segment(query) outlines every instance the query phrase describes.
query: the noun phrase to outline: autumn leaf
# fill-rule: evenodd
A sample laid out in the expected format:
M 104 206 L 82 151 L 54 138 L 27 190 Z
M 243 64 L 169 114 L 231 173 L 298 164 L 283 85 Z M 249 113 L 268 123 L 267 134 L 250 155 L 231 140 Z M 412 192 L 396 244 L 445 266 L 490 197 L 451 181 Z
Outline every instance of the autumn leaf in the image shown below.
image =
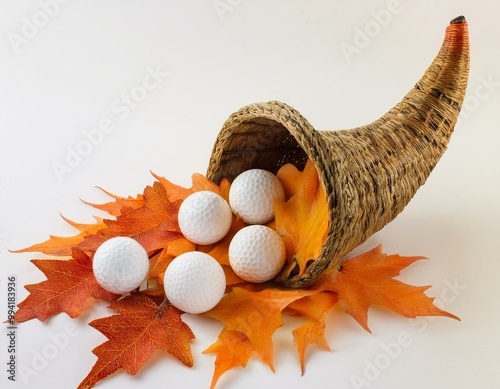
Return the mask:
M 172 262 L 174 258 L 182 254 L 187 252 L 196 250 L 196 245 L 183 237 L 169 241 L 161 250 L 156 257 L 151 258 L 151 269 L 148 275 L 148 279 L 153 278 L 158 278 L 159 282 L 163 284 L 163 275 L 168 265 Z
M 166 242 L 182 237 L 177 222 L 177 215 L 181 200 L 173 202 L 169 201 L 163 185 L 156 181 L 153 185 L 145 188 L 144 193 L 144 204 L 138 208 L 130 207 L 122 207 L 120 215 L 116 216 L 116 220 L 104 220 L 105 227 L 100 230 L 96 233 L 85 237 L 84 241 L 77 246 L 82 250 L 88 252 L 94 252 L 105 241 L 113 237 L 120 236 L 127 236 L 136 239 L 145 249 L 148 253 L 163 248 Z
M 214 192 L 218 194 L 222 194 L 220 187 L 215 184 L 209 180 L 204 176 L 198 173 L 192 174 L 192 186 L 189 188 L 185 188 L 181 186 L 175 184 L 170 181 L 164 177 L 152 173 L 155 178 L 162 184 L 166 191 L 169 200 L 173 202 L 180 200 L 184 200 L 188 196 L 193 193 L 199 191 L 210 191 Z
M 316 345 L 326 350 L 331 350 L 325 335 L 327 315 L 339 301 L 346 311 L 353 316 L 368 331 L 367 320 L 368 308 L 372 305 L 382 305 L 406 317 L 427 316 L 445 316 L 457 319 L 457 317 L 432 305 L 433 299 L 423 293 L 429 287 L 415 287 L 394 279 L 401 270 L 423 257 L 407 257 L 383 254 L 380 246 L 368 252 L 344 262 L 340 271 L 333 269 L 326 271 L 317 283 L 310 289 L 282 289 L 271 283 L 257 285 L 245 284 L 234 287 L 217 306 L 203 315 L 222 321 L 224 327 L 217 341 L 205 353 L 217 353 L 212 384 L 212 389 L 223 374 L 231 368 L 245 365 L 250 357 L 258 357 L 274 371 L 272 334 L 282 325 L 282 314 L 304 317 L 307 321 L 292 332 L 299 356 L 302 374 L 305 370 L 306 352 L 311 345 Z
M 208 250 L 208 254 L 218 261 L 221 265 L 224 271 L 226 279 L 226 283 L 228 287 L 228 291 L 234 285 L 240 284 L 245 282 L 236 274 L 230 265 L 228 253 L 230 244 L 235 234 L 245 226 L 243 220 L 238 217 L 234 217 L 230 228 L 228 232 L 224 238 L 220 241 L 213 245 L 212 244 L 212 249 Z
M 95 216 L 94 217 L 94 218 L 96 222 L 94 223 L 79 223 L 71 220 L 62 215 L 61 216 L 65 222 L 66 222 L 76 229 L 81 232 L 85 232 L 87 234 L 85 235 L 90 235 L 96 231 L 104 225 L 103 222 L 103 218 Z
M 336 304 L 338 299 L 336 294 L 328 291 L 321 291 L 311 296 L 307 296 L 295 301 L 288 305 L 287 309 L 297 314 L 308 318 L 307 322 L 293 331 L 292 332 L 299 356 L 302 374 L 303 375 L 305 371 L 305 362 L 306 350 L 311 344 L 315 344 L 324 349 L 330 352 L 330 347 L 325 337 L 326 316 Z
M 293 165 L 286 165 L 279 170 L 277 174 L 285 189 L 286 194 L 291 197 L 285 201 L 275 201 L 274 206 L 276 231 L 283 237 L 287 254 L 286 268 L 288 273 L 294 269 L 299 277 L 305 272 L 309 260 L 318 257 L 325 240 L 328 226 L 328 211 L 326 197 L 315 167 L 312 161 L 308 160 L 303 171 L 299 172 Z
M 393 278 L 401 273 L 400 271 L 415 262 L 426 258 L 418 256 L 385 255 L 380 245 L 373 249 L 356 257 L 342 263 L 340 273 L 333 269 L 325 273 L 315 286 L 316 289 L 329 290 L 335 291 L 338 295 L 339 301 L 346 312 L 355 318 L 362 327 L 369 332 L 368 321 L 368 308 L 372 305 L 383 306 L 399 314 L 412 319 L 417 316 L 444 316 L 459 320 L 456 316 L 437 307 L 433 303 L 434 298 L 428 297 L 423 293 L 431 286 L 415 286 L 409 285 Z
M 189 368 L 193 365 L 193 360 L 189 342 L 194 339 L 194 335 L 188 325 L 182 321 L 181 316 L 182 312 L 168 304 L 157 305 L 152 299 L 140 293 L 135 293 L 112 303 L 109 307 L 120 314 L 92 321 L 90 325 L 105 335 L 109 340 L 94 349 L 93 352 L 99 359 L 77 389 L 91 388 L 97 383 L 120 369 L 124 369 L 129 374 L 135 374 L 148 360 L 153 354 L 155 350 L 162 350 L 172 355 Z
M 77 249 L 73 249 L 73 259 L 67 260 L 31 260 L 47 277 L 48 279 L 39 283 L 24 286 L 30 293 L 26 299 L 18 305 L 18 309 L 15 315 L 15 321 L 22 322 L 35 318 L 44 321 L 53 315 L 64 311 L 72 318 L 80 315 L 87 301 L 92 298 L 110 301 L 117 299 L 118 295 L 106 291 L 98 284 L 93 275 L 91 259 L 84 253 Z
M 64 220 L 79 231 L 81 232 L 74 236 L 64 237 L 51 235 L 48 240 L 19 250 L 9 250 L 14 253 L 33 252 L 40 252 L 48 255 L 61 256 L 71 256 L 72 249 L 82 243 L 86 237 L 94 234 L 106 227 L 103 218 L 94 216 L 96 222 L 87 224 L 75 222 L 61 215 Z M 86 204 L 98 209 L 106 212 L 112 216 L 120 216 L 122 208 L 128 208 L 137 209 L 144 205 L 144 197 L 141 193 L 135 197 L 121 197 L 113 194 L 99 187 L 97 188 L 102 191 L 115 200 L 102 204 L 96 204 L 81 200 Z
M 218 338 L 219 339 L 202 353 L 209 354 L 213 353 L 217 354 L 215 362 L 215 368 L 211 384 L 210 389 L 214 389 L 221 376 L 229 370 L 235 367 L 246 367 L 248 362 L 251 357 L 259 357 L 252 344 L 246 335 L 238 331 L 223 329 Z
M 144 203 L 144 196 L 141 194 L 137 195 L 135 198 L 131 196 L 125 197 L 118 196 L 111 193 L 107 191 L 100 187 L 96 187 L 106 194 L 115 200 L 105 203 L 101 204 L 97 204 L 82 200 L 86 204 L 103 211 L 113 216 L 120 216 L 122 208 L 126 207 L 136 209 L 141 207 Z
M 383 306 L 407 317 L 429 315 L 459 318 L 436 307 L 432 298 L 425 295 L 428 286 L 412 286 L 395 279 L 403 269 L 422 258 L 383 254 L 380 247 L 343 262 L 340 268 L 326 270 L 317 283 L 308 289 L 285 289 L 272 281 L 262 284 L 250 284 L 238 277 L 229 264 L 228 249 L 233 236 L 246 225 L 241 219 L 235 216 L 228 234 L 217 243 L 210 245 L 196 245 L 181 235 L 177 220 L 180 204 L 190 194 L 204 189 L 220 194 L 227 200 L 231 183 L 224 178 L 219 187 L 199 174 L 193 174 L 191 188 L 183 188 L 161 177 L 136 197 L 120 197 L 105 191 L 113 200 L 103 204 L 88 204 L 111 215 L 111 219 L 96 218 L 96 223 L 86 224 L 63 219 L 80 232 L 74 237 L 51 236 L 48 240 L 16 252 L 35 251 L 62 256 L 73 256 L 68 260 L 32 260 L 47 277 L 46 281 L 26 286 L 30 294 L 20 305 L 14 320 L 21 321 L 37 318 L 43 321 L 56 313 L 65 312 L 72 317 L 78 316 L 90 298 L 112 301 L 110 307 L 119 314 L 90 322 L 92 326 L 104 334 L 108 340 L 93 350 L 98 360 L 78 389 L 89 388 L 122 368 L 129 374 L 135 374 L 148 360 L 156 349 L 166 351 L 189 367 L 193 362 L 189 343 L 195 336 L 181 318 L 181 312 L 164 299 L 163 275 L 172 260 L 183 253 L 196 250 L 208 253 L 222 265 L 226 276 L 226 294 L 218 305 L 203 315 L 220 321 L 224 325 L 217 341 L 203 352 L 215 355 L 215 366 L 211 385 L 213 389 L 227 371 L 236 367 L 245 367 L 251 358 L 259 358 L 274 372 L 274 355 L 273 334 L 283 325 L 283 314 L 303 317 L 303 323 L 292 331 L 303 375 L 308 350 L 313 345 L 330 350 L 325 334 L 327 315 L 338 303 L 368 331 L 368 308 L 373 305 Z M 302 171 L 291 165 L 284 165 L 277 174 L 285 189 L 285 200 L 274 202 L 275 220 L 267 224 L 282 236 L 287 250 L 286 274 L 302 275 L 310 260 L 318 257 L 324 243 L 328 227 L 328 211 L 325 193 L 313 163 L 309 160 Z M 92 272 L 91 254 L 105 241 L 116 236 L 134 237 L 146 250 L 150 258 L 150 270 L 140 290 L 118 300 L 119 296 L 109 293 L 97 284 Z
M 258 355 L 269 368 L 274 371 L 272 334 L 283 324 L 281 313 L 284 308 L 292 302 L 301 298 L 316 293 L 310 290 L 283 290 L 275 288 L 266 287 L 262 284 L 257 286 L 249 285 L 243 287 L 235 286 L 221 301 L 216 307 L 203 315 L 219 320 L 225 325 L 224 329 L 228 331 L 238 331 L 247 337 Z M 226 358 L 232 358 L 229 353 Z M 219 360 L 225 356 L 218 356 Z
M 54 236 L 51 235 L 49 239 L 41 243 L 35 244 L 26 248 L 18 250 L 10 250 L 14 253 L 33 252 L 40 252 L 48 255 L 61 256 L 71 256 L 72 249 L 84 241 L 85 237 L 94 234 L 105 226 L 101 218 L 95 217 L 96 223 L 88 224 L 83 224 L 74 222 L 62 216 L 65 221 L 80 231 L 80 233 L 75 236 L 66 237 Z
M 314 164 L 309 158 L 303 171 L 298 170 L 296 166 L 290 163 L 283 165 L 278 171 L 276 175 L 282 184 L 285 194 L 285 199 L 289 199 L 299 192 L 305 190 L 307 186 L 312 184 L 315 185 L 314 172 Z
M 240 230 L 245 227 L 245 224 L 241 218 L 237 217 L 233 217 L 232 223 L 228 232 L 223 239 L 211 246 L 206 249 L 201 248 L 214 258 L 222 265 L 230 265 L 228 253 L 230 244 L 235 234 Z

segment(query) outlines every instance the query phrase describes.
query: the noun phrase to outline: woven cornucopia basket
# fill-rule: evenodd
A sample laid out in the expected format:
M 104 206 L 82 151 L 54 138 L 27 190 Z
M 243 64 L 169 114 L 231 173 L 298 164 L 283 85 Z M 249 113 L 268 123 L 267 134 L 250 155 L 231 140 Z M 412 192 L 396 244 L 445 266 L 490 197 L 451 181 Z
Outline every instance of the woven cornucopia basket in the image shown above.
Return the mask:
M 247 105 L 231 115 L 221 129 L 214 146 L 206 176 L 218 184 L 224 177 L 232 181 L 239 173 L 252 168 L 264 169 L 276 173 L 281 166 L 291 163 L 301 170 L 309 158 L 314 162 L 327 197 L 329 214 L 328 234 L 319 256 L 303 263 L 295 260 L 287 265 L 277 279 L 287 287 L 306 287 L 315 282 L 326 268 L 339 265 L 341 258 L 395 218 L 409 202 L 417 190 L 426 180 L 445 150 L 459 115 L 467 86 L 469 65 L 469 45 L 467 24 L 464 17 L 457 17 L 451 21 L 438 54 L 423 76 L 401 102 L 373 123 L 355 129 L 332 131 L 316 131 L 298 111 L 284 103 L 274 101 Z

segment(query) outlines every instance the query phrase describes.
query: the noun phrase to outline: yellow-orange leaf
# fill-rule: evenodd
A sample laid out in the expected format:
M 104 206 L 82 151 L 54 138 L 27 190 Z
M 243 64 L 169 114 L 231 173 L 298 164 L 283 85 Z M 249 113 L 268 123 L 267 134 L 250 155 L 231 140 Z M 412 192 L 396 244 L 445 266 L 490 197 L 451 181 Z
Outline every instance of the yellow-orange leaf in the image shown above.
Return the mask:
M 164 249 L 168 255 L 175 257 L 187 252 L 196 250 L 196 244 L 190 241 L 183 237 L 180 238 L 169 242 L 168 243 L 168 244 Z
M 238 331 L 223 329 L 218 338 L 219 339 L 202 353 L 209 354 L 213 353 L 217 354 L 215 362 L 215 368 L 211 384 L 210 389 L 214 389 L 218 381 L 223 374 L 234 367 L 246 367 L 248 360 L 252 357 L 259 357 L 252 344 L 246 335 Z
M 335 291 L 338 295 L 339 300 L 345 311 L 355 318 L 364 329 L 370 332 L 368 325 L 368 308 L 372 305 L 384 306 L 397 313 L 409 318 L 413 318 L 417 316 L 444 316 L 460 320 L 456 316 L 437 307 L 433 303 L 434 298 L 428 297 L 423 293 L 431 286 L 422 286 L 418 287 L 407 284 L 393 278 L 399 274 L 401 270 L 418 260 L 425 259 L 424 257 L 414 256 L 387 255 L 383 253 L 380 245 L 371 250 L 347 261 L 342 264 L 340 272 L 333 270 L 324 273 L 315 288 Z
M 93 234 L 105 227 L 102 218 L 95 217 L 97 223 L 89 224 L 76 223 L 62 216 L 65 221 L 80 231 L 80 233 L 75 236 L 66 237 L 54 236 L 51 235 L 47 241 L 33 245 L 23 249 L 17 250 L 12 250 L 10 251 L 16 253 L 29 252 L 40 252 L 48 255 L 61 256 L 71 256 L 72 249 L 84 241 L 85 237 Z
M 104 226 L 103 222 L 103 218 L 95 216 L 94 217 L 94 218 L 96 222 L 94 223 L 79 223 L 71 220 L 62 215 L 61 216 L 64 221 L 65 221 L 80 232 L 86 232 L 88 235 L 94 233 L 94 231 L 97 231 L 97 228 Z
M 225 177 L 221 182 L 219 186 L 219 190 L 220 190 L 219 194 L 227 201 L 229 202 L 229 192 L 231 184 Z
M 284 202 L 278 200 L 274 203 L 276 231 L 282 236 L 285 243 L 287 254 L 287 265 L 295 269 L 299 276 L 303 274 L 309 260 L 315 258 L 319 255 L 325 240 L 328 227 L 328 211 L 326 197 L 315 167 L 312 161 L 308 160 L 303 171 L 299 172 L 293 165 L 286 165 L 279 170 L 278 175 L 290 198 Z
M 229 261 L 228 252 L 230 243 L 236 233 L 244 227 L 245 225 L 242 219 L 233 216 L 233 220 L 229 230 L 225 237 L 221 240 L 213 245 L 208 252 L 208 254 L 215 258 L 221 265 L 230 265 Z
M 82 200 L 84 203 L 89 205 L 97 209 L 104 211 L 113 216 L 119 216 L 123 207 L 138 209 L 144 204 L 144 197 L 142 194 L 138 194 L 135 198 L 131 196 L 125 197 L 118 196 L 111 193 L 107 191 L 100 187 L 96 187 L 106 194 L 114 199 L 114 201 L 109 202 L 101 204 L 97 204 Z
M 77 389 L 84 389 L 93 387 L 96 383 L 120 369 L 124 369 L 128 374 L 136 374 L 152 355 L 155 350 L 162 350 L 172 355 L 189 368 L 194 364 L 189 343 L 195 336 L 187 325 L 182 321 L 181 316 L 182 312 L 170 305 L 158 305 L 150 298 L 140 293 L 133 294 L 111 304 L 109 307 L 120 314 L 92 321 L 90 325 L 105 335 L 109 340 L 92 350 L 98 359 L 90 372 L 81 383 Z
M 300 298 L 316 292 L 309 290 L 284 290 L 273 288 L 263 288 L 262 285 L 254 287 L 249 285 L 245 287 L 234 287 L 231 292 L 226 295 L 216 307 L 203 315 L 214 318 L 224 323 L 227 330 L 238 331 L 246 335 L 262 360 L 274 371 L 273 358 L 273 350 L 272 335 L 282 324 L 281 311 L 292 302 Z
M 228 291 L 234 285 L 240 284 L 246 282 L 236 275 L 236 274 L 230 265 L 228 255 L 229 245 L 232 239 L 237 232 L 245 226 L 244 222 L 239 218 L 233 218 L 233 221 L 229 231 L 225 237 L 214 245 L 212 247 L 207 253 L 214 258 L 221 264 L 225 274 L 226 280 L 226 284 L 228 287 Z
M 170 181 L 164 177 L 152 173 L 155 178 L 162 184 L 166 191 L 168 198 L 172 203 L 179 200 L 183 200 L 192 193 L 205 190 L 214 192 L 221 195 L 221 191 L 219 187 L 204 176 L 198 173 L 192 174 L 192 184 L 191 188 L 185 188 L 181 186 L 175 184 Z
M 31 260 L 47 277 L 48 279 L 39 283 L 24 286 L 30 293 L 27 298 L 18 305 L 18 309 L 15 315 L 15 321 L 22 322 L 35 318 L 44 321 L 53 315 L 64 311 L 72 318 L 80 315 L 86 303 L 92 298 L 108 301 L 116 300 L 119 296 L 104 290 L 97 282 L 93 274 L 91 259 L 84 252 L 74 248 L 72 260 Z
M 293 302 L 287 308 L 307 317 L 308 321 L 303 325 L 292 331 L 295 343 L 298 351 L 302 374 L 305 372 L 305 359 L 306 351 L 310 344 L 315 344 L 324 349 L 330 351 L 329 345 L 325 337 L 326 316 L 336 304 L 338 299 L 335 293 L 327 291 L 321 291 L 312 296 L 307 296 Z
M 298 170 L 296 166 L 292 164 L 286 164 L 281 167 L 277 173 L 278 178 L 282 184 L 285 192 L 285 199 L 288 199 L 292 197 L 300 191 L 306 186 L 305 183 L 309 175 L 302 172 Z M 306 165 L 307 169 L 311 167 L 311 162 L 310 159 Z
M 168 242 L 157 255 L 157 258 L 152 259 L 152 267 L 148 275 L 148 278 L 157 278 L 160 283 L 163 283 L 163 274 L 168 266 L 173 260 L 176 257 L 186 252 L 192 251 L 196 250 L 196 245 L 183 237 Z
M 181 312 L 164 301 L 163 274 L 173 259 L 186 252 L 196 250 L 211 254 L 222 266 L 226 276 L 226 294 L 217 306 L 203 315 L 218 320 L 225 325 L 216 342 L 203 352 L 216 354 L 215 368 L 211 385 L 213 389 L 223 374 L 234 367 L 245 367 L 251 357 L 259 358 L 274 371 L 272 334 L 282 325 L 282 314 L 302 316 L 307 321 L 292 332 L 303 374 L 308 347 L 313 344 L 330 351 L 325 335 L 326 318 L 337 302 L 368 331 L 368 308 L 373 305 L 383 306 L 407 317 L 426 315 L 457 317 L 435 306 L 432 299 L 424 294 L 428 286 L 414 287 L 395 279 L 402 269 L 422 258 L 383 254 L 380 246 L 355 258 L 343 262 L 340 269 L 327 270 L 311 289 L 284 289 L 271 281 L 263 284 L 250 284 L 238 277 L 229 265 L 228 249 L 233 236 L 246 224 L 235 216 L 229 233 L 216 244 L 202 246 L 190 242 L 180 234 L 177 217 L 181 202 L 194 191 L 210 190 L 228 199 L 230 183 L 224 178 L 219 187 L 199 174 L 193 174 L 191 188 L 183 188 L 162 177 L 138 196 L 125 198 L 109 194 L 114 200 L 104 204 L 87 204 L 109 213 L 114 219 L 96 219 L 96 223 L 84 224 L 64 219 L 81 233 L 72 237 L 52 237 L 48 240 L 17 252 L 38 251 L 53 255 L 72 256 L 70 260 L 33 260 L 34 264 L 47 275 L 47 280 L 37 284 L 25 286 L 31 294 L 20 305 L 14 320 L 21 321 L 37 318 L 43 321 L 57 312 L 66 312 L 72 317 L 79 315 L 90 297 L 114 302 L 109 306 L 120 314 L 89 323 L 109 339 L 93 350 L 99 359 L 78 389 L 89 388 L 121 368 L 134 375 L 157 349 L 166 351 L 188 366 L 193 364 L 189 342 L 195 336 L 181 318 Z M 285 200 L 274 203 L 275 220 L 267 224 L 283 237 L 287 253 L 284 275 L 302 276 L 310 260 L 319 255 L 324 243 L 328 227 L 327 199 L 314 164 L 309 159 L 302 172 L 292 165 L 284 165 L 277 174 L 285 189 Z M 117 236 L 130 236 L 143 245 L 150 257 L 150 272 L 140 290 L 121 299 L 100 287 L 93 276 L 91 258 L 87 255 L 94 252 L 105 240 Z

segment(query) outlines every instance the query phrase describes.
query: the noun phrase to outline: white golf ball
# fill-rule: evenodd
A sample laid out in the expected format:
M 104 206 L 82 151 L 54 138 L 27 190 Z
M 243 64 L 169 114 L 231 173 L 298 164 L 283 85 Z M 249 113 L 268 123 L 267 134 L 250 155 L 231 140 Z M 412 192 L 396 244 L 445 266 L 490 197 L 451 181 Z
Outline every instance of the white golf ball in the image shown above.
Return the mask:
M 229 247 L 229 261 L 232 268 L 239 277 L 249 282 L 260 283 L 270 280 L 278 274 L 284 265 L 286 258 L 286 254 L 284 242 L 277 232 L 268 227 L 260 225 L 252 225 L 244 228 L 237 232 L 231 241 Z
M 237 176 L 231 185 L 229 195 L 229 202 L 233 212 L 241 217 L 247 224 L 264 224 L 272 220 L 274 216 L 273 203 L 276 200 L 284 200 L 285 196 L 283 187 L 280 181 L 275 175 L 268 171 L 260 169 L 252 169 L 244 172 Z
M 202 245 L 212 244 L 220 240 L 227 234 L 232 222 L 232 212 L 227 202 L 219 195 L 213 192 L 207 191 L 199 191 L 188 196 L 181 204 L 178 214 L 178 221 L 181 232 L 188 240 L 194 243 Z
M 145 278 L 149 269 L 149 260 L 146 250 L 135 240 L 128 237 L 114 237 L 101 244 L 94 254 L 92 266 L 94 275 L 98 283 L 105 289 L 110 292 L 120 294 L 128 293 L 138 288 Z
M 180 255 L 173 260 L 167 268 L 164 277 L 164 287 L 167 297 L 172 304 L 179 309 L 185 312 L 193 314 L 203 313 L 215 307 L 222 298 L 225 292 L 226 282 L 225 275 L 221 265 L 212 257 L 204 252 L 192 251 Z

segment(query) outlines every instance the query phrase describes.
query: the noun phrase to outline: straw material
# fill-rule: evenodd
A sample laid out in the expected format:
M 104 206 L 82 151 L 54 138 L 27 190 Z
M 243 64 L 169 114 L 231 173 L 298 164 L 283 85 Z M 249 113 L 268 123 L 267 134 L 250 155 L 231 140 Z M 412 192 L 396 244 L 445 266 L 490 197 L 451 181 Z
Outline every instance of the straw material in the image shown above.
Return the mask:
M 239 173 L 252 168 L 260 168 L 276 173 L 281 166 L 290 162 L 302 170 L 309 157 L 314 162 L 328 198 L 329 220 L 328 235 L 319 257 L 305 263 L 295 260 L 285 268 L 277 280 L 289 287 L 309 287 L 327 267 L 339 266 L 341 258 L 391 221 L 400 213 L 427 178 L 444 152 L 458 117 L 467 85 L 469 64 L 469 47 L 467 23 L 462 16 L 451 21 L 438 55 L 420 80 L 401 102 L 376 121 L 365 126 L 348 130 L 330 131 L 317 131 L 295 109 L 281 102 L 273 101 L 248 105 L 231 115 L 222 128 L 214 146 L 207 173 L 208 178 L 218 183 L 225 177 L 232 181 Z

